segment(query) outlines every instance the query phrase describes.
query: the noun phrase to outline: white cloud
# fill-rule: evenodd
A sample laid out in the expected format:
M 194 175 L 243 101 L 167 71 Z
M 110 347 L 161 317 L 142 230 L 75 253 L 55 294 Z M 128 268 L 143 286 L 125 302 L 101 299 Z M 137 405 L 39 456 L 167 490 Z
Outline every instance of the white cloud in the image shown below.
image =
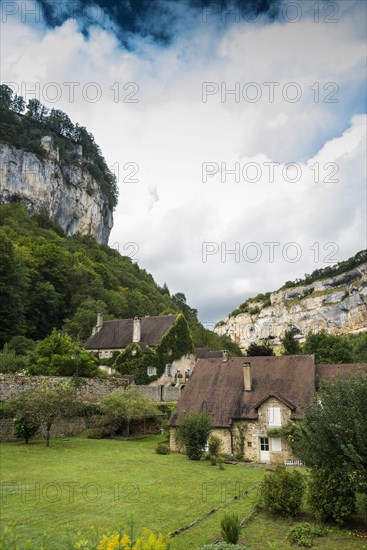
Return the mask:
M 202 321 L 216 321 L 251 294 L 275 289 L 286 280 L 301 276 L 325 264 L 315 262 L 313 243 L 319 242 L 321 261 L 331 249 L 322 249 L 329 242 L 338 243 L 337 259 L 344 259 L 365 246 L 365 117 L 360 114 L 364 95 L 364 40 L 359 3 L 341 4 L 338 24 L 314 23 L 304 1 L 304 17 L 297 23 L 252 24 L 244 23 L 221 27 L 218 21 L 205 25 L 191 18 L 189 29 L 183 23 L 175 40 L 168 49 L 139 38 L 134 38 L 135 50 L 129 52 L 121 48 L 113 32 L 94 28 L 87 39 L 81 33 L 76 23 L 67 22 L 56 29 L 34 28 L 10 21 L 4 27 L 5 48 L 2 81 L 38 83 L 44 92 L 48 82 L 57 82 L 63 92 L 60 102 L 48 106 L 62 109 L 93 133 L 110 165 L 120 165 L 120 198 L 110 243 L 136 242 L 139 246 L 139 264 L 152 272 L 159 284 L 167 283 L 171 291 L 184 291 L 192 307 L 198 307 Z M 223 184 L 218 174 L 203 184 L 201 178 L 202 162 L 225 163 L 228 168 L 257 161 L 262 170 L 262 178 L 258 183 L 236 182 L 230 175 Z M 241 99 L 237 104 L 230 95 L 224 103 L 219 92 L 204 104 L 201 98 L 202 82 L 224 83 L 229 90 L 239 81 L 241 89 L 249 82 L 257 82 L 263 97 L 255 103 Z M 202 263 L 202 242 L 215 242 L 230 249 L 238 242 L 241 249 L 251 241 L 261 244 L 262 258 L 253 263 L 241 257 L 239 263 L 230 255 L 223 263 L 219 253 Z M 294 240 L 302 249 L 302 259 L 296 263 L 284 260 L 279 250 Z M 287 162 L 297 162 L 303 175 L 297 183 L 286 182 L 281 172 Z M 293 104 L 282 96 L 290 82 L 296 82 L 302 91 L 302 100 Z M 98 83 L 102 96 L 97 103 L 89 102 L 85 85 L 89 82 Z M 134 88 L 122 89 L 127 82 L 137 82 L 139 103 L 126 103 L 126 97 Z M 139 184 L 123 181 L 132 171 L 130 163 L 137 163 Z M 269 249 L 263 242 L 281 242 L 275 250 L 275 262 L 269 262 Z M 269 171 L 263 162 L 277 162 L 274 183 L 268 181 Z M 67 82 L 77 82 L 74 102 L 69 102 Z M 274 89 L 274 102 L 269 102 L 269 87 L 265 82 L 280 82 Z M 319 164 L 321 181 L 315 184 L 315 162 Z M 324 103 L 331 91 L 339 103 Z M 316 87 L 309 87 L 319 82 L 319 101 L 315 102 Z M 333 179 L 330 174 L 337 164 L 339 172 Z M 117 86 L 120 101 L 114 102 Z M 324 88 L 327 83 L 336 83 L 339 88 L 331 86 Z

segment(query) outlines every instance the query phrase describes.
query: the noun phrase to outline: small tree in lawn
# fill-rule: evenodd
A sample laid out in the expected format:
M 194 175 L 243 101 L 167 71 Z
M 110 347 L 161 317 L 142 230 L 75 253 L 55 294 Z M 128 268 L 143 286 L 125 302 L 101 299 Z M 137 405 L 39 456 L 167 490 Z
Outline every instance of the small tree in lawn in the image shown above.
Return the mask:
M 11 406 L 23 417 L 27 417 L 30 423 L 40 424 L 44 423 L 46 427 L 46 445 L 49 446 L 51 429 L 55 421 L 65 417 L 72 416 L 77 413 L 80 405 L 76 397 L 76 392 L 74 388 L 68 384 L 61 384 L 54 388 L 44 383 L 36 387 L 22 392 L 11 401 Z
M 210 415 L 205 412 L 200 413 L 196 412 L 192 412 L 185 415 L 181 424 L 177 429 L 177 437 L 180 442 L 184 444 L 187 456 L 192 460 L 200 460 L 204 452 L 210 432 L 212 428 L 212 420 Z
M 156 416 L 158 412 L 154 404 L 147 398 L 139 393 L 136 388 L 129 388 L 123 392 L 115 391 L 110 393 L 101 400 L 100 408 L 105 416 L 105 423 L 115 432 L 119 430 L 124 423 L 126 424 L 126 436 L 129 436 L 130 430 L 130 425 L 132 420 L 141 419 L 148 417 Z

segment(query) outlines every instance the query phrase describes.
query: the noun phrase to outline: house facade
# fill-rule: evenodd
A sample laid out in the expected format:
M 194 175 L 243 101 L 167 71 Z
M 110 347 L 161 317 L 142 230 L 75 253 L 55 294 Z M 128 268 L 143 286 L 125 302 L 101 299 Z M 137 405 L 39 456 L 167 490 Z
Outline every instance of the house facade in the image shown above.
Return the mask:
M 146 316 L 141 318 L 110 320 L 104 321 L 102 314 L 98 312 L 96 325 L 93 329 L 91 336 L 83 346 L 98 357 L 100 362 L 100 369 L 110 374 L 116 370 L 110 365 L 105 365 L 112 357 L 116 358 L 117 362 L 130 361 L 144 356 L 144 367 L 146 376 L 152 380 L 165 373 L 172 382 L 180 373 L 180 378 L 188 378 L 191 374 L 191 370 L 194 363 L 193 346 L 191 335 L 185 319 L 182 314 L 158 316 Z M 124 374 L 132 374 L 128 372 Z
M 315 365 L 314 356 L 292 356 L 272 357 L 245 357 L 199 360 L 170 420 L 170 448 L 174 451 L 181 450 L 176 440 L 176 430 L 187 411 L 208 412 L 213 418 L 213 434 L 219 436 L 222 443 L 222 452 L 238 456 L 252 462 L 283 464 L 297 464 L 297 458 L 293 454 L 285 439 L 280 436 L 279 429 L 290 420 L 300 420 L 304 413 L 305 407 L 312 402 L 318 386 L 321 382 L 360 368 L 367 370 L 367 365 Z

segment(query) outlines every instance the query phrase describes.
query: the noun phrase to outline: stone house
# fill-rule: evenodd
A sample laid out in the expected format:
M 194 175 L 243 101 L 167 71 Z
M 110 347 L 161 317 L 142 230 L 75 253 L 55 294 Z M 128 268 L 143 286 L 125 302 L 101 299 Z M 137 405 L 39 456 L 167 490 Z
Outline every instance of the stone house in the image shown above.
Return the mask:
M 173 451 L 181 450 L 176 440 L 176 428 L 187 411 L 206 411 L 212 416 L 213 422 L 212 434 L 219 436 L 222 442 L 222 452 L 235 455 L 240 455 L 251 462 L 287 464 L 297 463 L 297 457 L 293 456 L 286 440 L 280 437 L 279 430 L 288 420 L 300 420 L 304 413 L 304 407 L 311 403 L 320 382 L 358 369 L 361 365 L 315 365 L 314 356 L 258 356 L 199 360 L 170 420 L 170 446 Z
M 102 313 L 98 313 L 96 325 L 93 329 L 91 337 L 85 342 L 84 347 L 96 355 L 100 361 L 100 369 L 110 374 L 114 374 L 114 369 L 102 364 L 112 357 L 115 352 L 128 352 L 132 358 L 139 354 L 152 357 L 152 366 L 147 366 L 147 376 L 154 378 L 159 374 L 153 360 L 155 354 L 164 336 L 175 330 L 177 324 L 182 315 L 146 316 L 142 318 L 137 317 L 128 319 L 108 320 L 104 321 Z M 181 378 L 188 377 L 191 373 L 191 368 L 194 362 L 194 357 L 188 348 L 178 357 L 174 345 L 172 349 L 168 349 L 166 354 L 168 358 L 172 355 L 172 361 L 168 361 L 165 365 L 165 374 L 172 382 L 180 372 Z

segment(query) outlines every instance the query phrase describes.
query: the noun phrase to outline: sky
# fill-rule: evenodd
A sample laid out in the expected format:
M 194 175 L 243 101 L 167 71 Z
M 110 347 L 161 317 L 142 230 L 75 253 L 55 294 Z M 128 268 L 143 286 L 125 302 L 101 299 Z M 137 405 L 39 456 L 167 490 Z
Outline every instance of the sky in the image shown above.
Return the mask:
M 359 0 L 320 1 L 252 0 L 235 2 L 154 0 L 75 2 L 1 2 L 1 79 L 27 100 L 35 96 L 48 107 L 60 109 L 93 133 L 109 166 L 118 177 L 119 199 L 109 244 L 150 272 L 158 284 L 166 283 L 171 293 L 183 292 L 205 326 L 211 327 L 251 295 L 277 289 L 285 282 L 348 258 L 366 246 L 366 2 Z

